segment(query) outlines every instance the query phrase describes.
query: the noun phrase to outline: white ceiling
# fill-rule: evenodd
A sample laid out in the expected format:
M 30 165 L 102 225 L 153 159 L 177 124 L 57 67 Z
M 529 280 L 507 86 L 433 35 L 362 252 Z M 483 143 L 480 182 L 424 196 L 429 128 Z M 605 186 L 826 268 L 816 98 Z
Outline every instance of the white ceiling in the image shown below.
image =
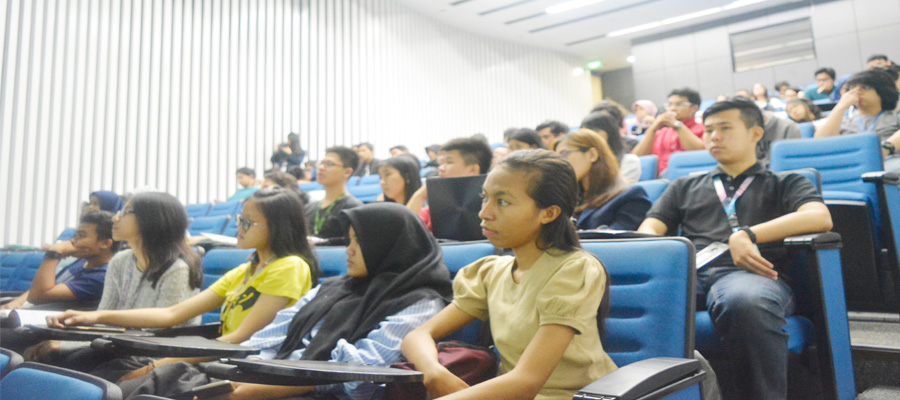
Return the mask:
M 603 70 L 611 70 L 630 66 L 626 58 L 630 55 L 632 39 L 723 18 L 746 14 L 761 14 L 768 8 L 784 4 L 808 0 L 768 0 L 715 14 L 640 32 L 612 38 L 604 37 L 607 33 L 730 4 L 735 0 L 608 0 L 566 12 L 550 15 L 543 11 L 548 7 L 564 3 L 570 0 L 396 0 L 426 15 L 452 25 L 481 35 L 503 39 L 576 55 L 587 61 L 598 60 L 603 61 Z

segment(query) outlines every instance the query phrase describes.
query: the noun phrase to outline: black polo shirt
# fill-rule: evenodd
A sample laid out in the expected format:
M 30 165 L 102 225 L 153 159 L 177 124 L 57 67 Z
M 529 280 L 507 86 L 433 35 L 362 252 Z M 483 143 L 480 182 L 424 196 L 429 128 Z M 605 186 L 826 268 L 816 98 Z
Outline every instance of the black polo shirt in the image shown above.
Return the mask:
M 808 178 L 795 173 L 774 173 L 757 163 L 733 179 L 718 166 L 707 173 L 679 178 L 674 181 L 647 213 L 647 217 L 658 219 L 666 224 L 669 233 L 676 233 L 681 229 L 681 235 L 689 239 L 699 251 L 714 241 L 727 244 L 732 230 L 713 183 L 713 176 L 719 176 L 729 197 L 733 195 L 743 181 L 749 176 L 756 176 L 738 200 L 736 206 L 739 226 L 753 226 L 793 212 L 806 203 L 824 201 Z M 784 271 L 784 259 L 786 255 L 783 251 L 762 249 L 762 255 L 776 266 L 780 273 Z M 728 254 L 717 260 L 717 265 L 733 264 Z

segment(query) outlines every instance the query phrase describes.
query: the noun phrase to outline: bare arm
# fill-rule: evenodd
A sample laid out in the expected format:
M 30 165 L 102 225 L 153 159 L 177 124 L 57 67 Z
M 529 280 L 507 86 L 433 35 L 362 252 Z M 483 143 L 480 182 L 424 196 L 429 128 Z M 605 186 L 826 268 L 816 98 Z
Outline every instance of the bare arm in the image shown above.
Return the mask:
M 63 284 L 56 284 L 56 268 L 59 264 L 59 259 L 54 259 L 44 258 L 32 281 L 28 297 L 28 301 L 37 304 L 59 301 L 68 301 L 76 299 L 75 295 L 67 285 Z M 75 250 L 73 245 L 68 241 L 53 244 L 48 250 L 59 252 L 64 255 L 70 254 Z
M 689 129 L 683 123 L 678 125 L 676 131 L 679 137 L 680 142 L 686 151 L 699 150 L 705 149 L 705 146 L 701 138 L 697 136 Z
M 152 308 L 125 310 L 105 310 L 84 312 L 69 310 L 60 315 L 48 317 L 48 326 L 61 328 L 67 325 L 84 325 L 105 324 L 125 327 L 146 328 L 165 328 L 178 325 L 198 315 L 214 310 L 222 304 L 224 299 L 209 288 L 200 293 L 182 302 L 166 308 Z
M 662 221 L 655 218 L 650 217 L 645 219 L 638 228 L 637 232 L 642 233 L 663 236 L 668 232 L 668 228 L 666 224 Z
M 533 398 L 537 395 L 558 365 L 575 334 L 575 330 L 567 326 L 559 325 L 545 325 L 540 327 L 525 350 L 516 366 L 509 372 L 464 390 L 452 394 L 442 398 L 447 400 L 468 399 L 514 399 Z
M 408 208 L 418 215 L 420 213 L 425 201 L 427 200 L 427 191 L 426 186 L 424 183 L 420 188 L 416 190 L 407 203 L 407 208 Z
M 648 155 L 652 154 L 653 146 L 655 139 L 656 132 L 661 126 L 655 123 L 648 128 L 641 140 L 635 147 L 632 151 L 632 153 L 641 156 Z
M 290 298 L 286 297 L 262 294 L 236 330 L 226 335 L 221 336 L 218 340 L 234 343 L 241 343 L 249 339 L 255 333 L 266 326 L 273 321 L 278 311 L 286 307 L 291 300 Z
M 0 306 L 0 310 L 11 310 L 19 308 L 27 301 L 29 293 L 27 290 L 26 292 L 7 303 Z
M 404 338 L 401 349 L 405 357 L 416 366 L 416 369 L 424 374 L 424 383 L 430 394 L 435 398 L 465 389 L 469 386 L 453 374 L 438 362 L 438 355 L 434 338 L 441 338 L 465 326 L 475 318 L 460 309 L 455 305 L 451 304 L 446 307 L 439 313 L 424 324 L 411 332 Z
M 839 135 L 842 121 L 845 113 L 850 107 L 858 103 L 858 90 L 855 88 L 842 95 L 843 96 L 827 118 L 824 124 L 815 131 L 814 138 L 821 138 L 835 136 Z

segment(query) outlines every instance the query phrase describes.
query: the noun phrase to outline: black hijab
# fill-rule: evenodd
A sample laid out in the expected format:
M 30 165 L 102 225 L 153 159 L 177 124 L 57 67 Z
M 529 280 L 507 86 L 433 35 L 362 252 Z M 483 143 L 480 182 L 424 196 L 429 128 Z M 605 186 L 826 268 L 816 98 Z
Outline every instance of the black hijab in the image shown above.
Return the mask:
M 441 298 L 447 303 L 453 298 L 449 272 L 442 258 L 440 247 L 418 216 L 405 207 L 395 203 L 373 203 L 341 211 L 340 215 L 343 231 L 347 236 L 350 226 L 354 228 L 369 275 L 363 279 L 346 276 L 332 278 L 322 283 L 317 295 L 294 316 L 285 339 L 276 358 L 283 359 L 303 346 L 302 341 L 319 321 L 324 319 L 323 324 L 302 355 L 303 360 L 328 360 L 339 339 L 344 339 L 351 343 L 365 337 L 385 319 L 422 300 Z

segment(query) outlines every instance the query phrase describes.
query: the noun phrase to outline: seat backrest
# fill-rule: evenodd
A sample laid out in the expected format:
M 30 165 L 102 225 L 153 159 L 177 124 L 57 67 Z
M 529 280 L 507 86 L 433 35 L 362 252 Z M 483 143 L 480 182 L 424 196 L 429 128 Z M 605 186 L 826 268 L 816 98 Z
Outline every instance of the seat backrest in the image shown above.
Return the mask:
M 362 202 L 366 203 L 374 201 L 382 194 L 382 190 L 380 184 L 371 184 L 367 185 L 352 186 L 348 187 L 348 192 Z
M 248 261 L 250 256 L 255 251 L 252 249 L 212 249 L 205 254 L 202 261 L 203 274 L 204 276 L 203 289 L 207 288 L 229 271 Z
M 641 164 L 641 175 L 639 181 L 647 181 L 651 180 L 656 179 L 657 175 L 658 163 L 658 156 L 654 154 L 639 157 Z
M 437 170 L 433 167 L 429 167 L 427 168 L 422 168 L 420 171 L 420 177 L 424 177 L 430 173 Z
M 66 400 L 118 400 L 123 397 L 119 387 L 103 379 L 88 374 L 53 366 L 29 362 L 25 362 L 8 374 L 0 383 L 0 399 L 37 400 L 49 399 Z
M 789 172 L 796 173 L 802 175 L 811 181 L 817 190 L 821 195 L 822 191 L 822 181 L 821 176 L 818 171 L 812 168 L 804 168 L 802 169 L 787 171 L 784 172 Z
M 654 357 L 682 357 L 693 358 L 694 343 L 695 293 L 695 248 L 687 239 L 676 237 L 612 240 L 586 240 L 581 242 L 583 248 L 595 255 L 602 261 L 610 275 L 610 315 L 606 322 L 607 330 L 602 342 L 605 350 L 617 365 L 624 365 Z
M 632 185 L 641 186 L 645 191 L 652 204 L 655 203 L 661 196 L 665 192 L 670 182 L 666 179 L 654 179 L 654 180 L 634 182 Z
M 28 252 L 24 257 L 16 269 L 10 277 L 8 291 L 26 291 L 30 289 L 32 281 L 43 260 L 44 252 Z
M 357 185 L 375 185 L 379 184 L 380 180 L 380 176 L 377 174 L 372 174 L 374 175 L 370 175 L 364 176 L 359 178 Z
M 17 353 L 6 349 L 0 348 L 0 379 L 4 376 L 24 362 L 23 357 Z
M 672 154 L 669 161 L 665 178 L 671 181 L 683 176 L 687 176 L 695 172 L 709 171 L 717 165 L 717 161 L 705 150 L 697 150 L 695 151 L 685 151 Z
M 811 140 L 784 140 L 773 143 L 771 153 L 771 170 L 776 172 L 807 168 L 815 168 L 821 176 L 823 192 L 835 191 L 850 192 L 863 195 L 871 206 L 877 205 L 877 193 L 874 185 L 863 182 L 862 175 L 867 172 L 880 171 L 882 167 L 880 144 L 877 136 L 873 134 L 855 134 Z
M 228 216 L 230 217 L 240 213 L 242 206 L 243 202 L 239 200 L 232 201 L 216 203 L 212 206 L 206 216 Z
M 12 279 L 20 264 L 22 264 L 25 258 L 30 253 L 22 252 L 3 252 L 0 256 L 0 291 L 12 291 L 11 286 L 12 288 L 13 283 Z
M 347 271 L 347 262 L 346 247 L 340 246 L 334 247 L 318 247 L 314 248 L 315 255 L 317 259 L 321 273 L 320 281 L 326 278 L 345 275 Z
M 236 237 L 238 233 L 238 226 L 236 222 L 237 221 L 230 221 L 230 222 L 226 224 L 224 229 L 222 233 L 222 235 L 232 237 Z
M 62 241 L 67 241 L 73 239 L 76 233 L 76 228 L 65 228 L 60 234 L 57 238 L 56 240 L 57 242 Z
M 310 182 L 306 183 L 303 183 L 299 185 L 300 189 L 306 192 L 308 192 L 316 190 L 323 190 L 324 186 L 317 182 Z
M 225 228 L 225 225 L 230 221 L 230 216 L 225 215 L 216 216 L 198 217 L 193 219 L 189 225 L 188 230 L 192 236 L 197 236 L 204 232 L 216 234 L 222 234 Z
M 185 206 L 186 211 L 189 218 L 194 218 L 207 216 L 208 212 L 209 212 L 212 205 L 211 203 L 199 203 L 197 204 L 190 204 Z
M 443 259 L 449 270 L 452 279 L 460 269 L 484 257 L 495 254 L 495 247 L 487 241 L 480 241 L 476 242 L 465 242 L 445 243 L 441 244 Z
M 814 137 L 815 130 L 815 126 L 810 122 L 798 123 L 798 127 L 801 133 L 801 138 L 806 139 L 810 139 Z

